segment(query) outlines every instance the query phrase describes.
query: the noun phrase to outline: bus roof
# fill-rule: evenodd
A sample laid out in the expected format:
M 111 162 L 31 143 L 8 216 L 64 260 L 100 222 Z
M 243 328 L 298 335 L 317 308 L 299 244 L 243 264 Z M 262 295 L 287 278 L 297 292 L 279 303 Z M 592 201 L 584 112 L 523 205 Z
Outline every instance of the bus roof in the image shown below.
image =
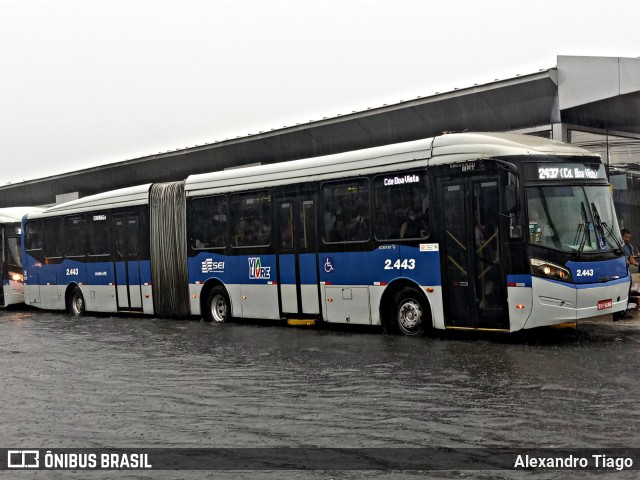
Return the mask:
M 28 218 L 44 217 L 63 213 L 66 214 L 77 212 L 90 211 L 96 209 L 103 209 L 116 208 L 126 206 L 143 205 L 148 203 L 149 191 L 151 184 L 145 184 L 106 192 L 81 198 L 52 206 L 38 213 L 28 215 Z
M 430 138 L 291 161 L 233 169 L 189 176 L 184 183 L 187 195 L 219 190 L 231 191 L 249 188 L 265 188 L 270 186 L 297 183 L 310 179 L 318 180 L 351 176 L 356 172 L 375 173 L 379 171 L 399 170 L 408 168 L 468 161 L 495 156 L 534 155 L 596 156 L 586 150 L 560 142 L 534 136 L 509 133 L 453 133 Z M 149 203 L 149 191 L 152 184 L 146 184 L 101 193 L 41 209 L 30 210 L 28 219 L 54 215 L 145 204 Z
M 452 134 L 435 137 L 430 165 L 445 164 L 471 160 L 475 158 L 483 158 L 504 156 L 557 155 L 566 156 L 598 156 L 582 148 L 555 140 L 531 135 L 508 133 L 461 133 L 459 134 Z
M 22 218 L 25 214 L 42 211 L 44 209 L 37 207 L 8 207 L 6 208 L 0 208 L 0 224 L 11 223 L 17 223 L 21 222 Z
M 433 138 L 383 146 L 297 160 L 227 170 L 204 174 L 192 175 L 187 178 L 185 186 L 186 191 L 193 190 L 232 186 L 236 189 L 244 189 L 250 184 L 258 184 L 262 186 L 279 185 L 290 183 L 297 183 L 311 178 L 318 179 L 353 175 L 353 171 L 360 171 L 375 168 L 385 168 L 391 164 L 405 165 L 418 160 L 427 160 L 431 155 L 431 146 Z
M 372 173 L 389 169 L 396 165 L 398 169 L 414 167 L 462 162 L 495 156 L 532 155 L 595 156 L 586 150 L 560 142 L 530 135 L 507 133 L 456 133 L 425 139 L 298 160 L 227 170 L 204 174 L 192 175 L 187 178 L 185 188 L 187 192 L 212 189 L 241 190 L 252 184 L 257 188 L 290 183 L 297 183 L 306 179 L 318 180 L 351 176 L 354 171 Z

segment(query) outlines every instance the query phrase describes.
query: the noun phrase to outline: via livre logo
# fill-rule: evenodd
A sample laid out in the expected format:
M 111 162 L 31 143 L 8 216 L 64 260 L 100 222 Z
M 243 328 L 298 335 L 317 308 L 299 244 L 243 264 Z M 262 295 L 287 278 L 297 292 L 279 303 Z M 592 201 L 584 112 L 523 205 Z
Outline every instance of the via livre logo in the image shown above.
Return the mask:
M 249 268 L 249 279 L 270 279 L 270 267 L 263 267 L 261 263 L 261 257 L 256 257 L 254 258 L 248 258 Z

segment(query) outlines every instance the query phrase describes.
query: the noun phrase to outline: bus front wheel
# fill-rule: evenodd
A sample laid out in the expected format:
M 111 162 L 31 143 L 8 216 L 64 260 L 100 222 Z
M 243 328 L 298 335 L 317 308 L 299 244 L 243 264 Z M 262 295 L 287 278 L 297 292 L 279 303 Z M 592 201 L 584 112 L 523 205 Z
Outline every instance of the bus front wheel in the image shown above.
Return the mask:
M 231 311 L 228 294 L 224 288 L 220 286 L 216 286 L 211 291 L 208 297 L 204 314 L 206 320 L 211 322 L 222 323 L 229 320 Z
M 427 323 L 430 316 L 423 300 L 416 290 L 409 288 L 404 288 L 396 294 L 393 304 L 393 312 L 395 312 L 395 319 L 397 327 L 402 334 L 410 336 L 420 336 L 424 334 L 428 326 Z
M 68 304 L 67 308 L 69 315 L 74 316 L 81 316 L 85 314 L 85 304 L 83 296 L 81 290 L 77 285 L 71 291 L 69 295 Z

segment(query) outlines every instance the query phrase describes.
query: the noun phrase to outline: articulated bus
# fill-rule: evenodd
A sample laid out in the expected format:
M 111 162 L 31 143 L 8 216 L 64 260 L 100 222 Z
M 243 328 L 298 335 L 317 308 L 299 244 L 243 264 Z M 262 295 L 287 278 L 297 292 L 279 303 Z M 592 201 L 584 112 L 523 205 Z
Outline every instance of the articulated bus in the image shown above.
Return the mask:
M 292 324 L 317 322 L 380 325 L 386 331 L 418 336 L 430 328 L 513 331 L 569 322 L 626 309 L 630 280 L 605 169 L 599 157 L 569 145 L 535 137 L 512 134 L 463 133 L 301 160 L 189 176 L 185 181 L 140 186 L 83 198 L 26 216 L 24 227 L 26 302 L 39 308 L 65 310 L 71 313 L 131 311 L 170 317 L 200 316 L 219 323 L 234 318 L 285 320 Z
M 23 283 L 22 260 L 20 251 L 22 226 L 21 221 L 23 216 L 30 212 L 41 211 L 36 207 L 12 207 L 10 208 L 0 208 L 0 276 L 2 280 L 2 290 L 0 293 L 0 307 L 5 307 L 16 304 L 23 303 Z

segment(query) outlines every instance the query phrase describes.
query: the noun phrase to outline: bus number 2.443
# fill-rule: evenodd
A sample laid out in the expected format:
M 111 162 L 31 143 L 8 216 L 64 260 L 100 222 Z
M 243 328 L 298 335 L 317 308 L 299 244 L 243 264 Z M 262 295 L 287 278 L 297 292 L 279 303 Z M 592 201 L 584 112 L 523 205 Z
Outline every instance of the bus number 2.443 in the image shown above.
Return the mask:
M 66 271 L 66 275 L 78 275 L 79 273 L 79 269 L 77 268 L 67 268 Z
M 592 277 L 594 274 L 594 270 L 592 269 L 582 269 L 584 270 L 578 269 L 577 271 L 577 275 L 575 276 L 582 277 Z
M 415 259 L 406 259 L 401 261 L 399 259 L 394 262 L 390 259 L 385 259 L 385 265 L 384 269 L 386 270 L 415 269 Z

